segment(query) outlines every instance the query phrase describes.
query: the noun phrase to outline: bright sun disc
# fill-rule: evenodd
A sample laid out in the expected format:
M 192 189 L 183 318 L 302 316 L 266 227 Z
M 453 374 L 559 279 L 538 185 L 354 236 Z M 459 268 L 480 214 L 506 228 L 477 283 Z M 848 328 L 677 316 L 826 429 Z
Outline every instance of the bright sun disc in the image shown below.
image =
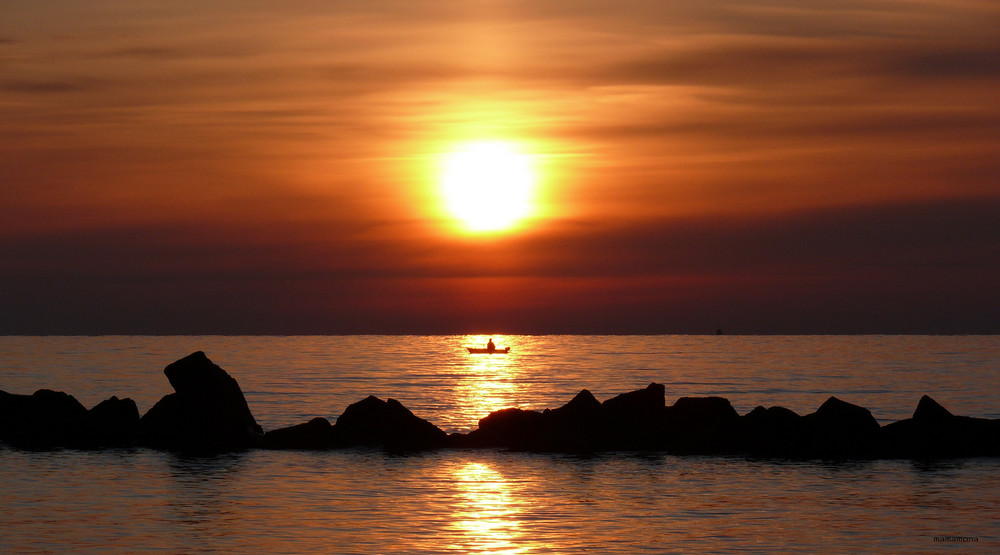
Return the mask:
M 497 231 L 507 229 L 529 214 L 532 204 L 534 178 L 529 156 L 515 150 L 513 145 L 503 141 L 465 143 L 445 158 L 442 185 L 443 195 L 449 212 L 460 221 L 465 229 L 475 232 Z

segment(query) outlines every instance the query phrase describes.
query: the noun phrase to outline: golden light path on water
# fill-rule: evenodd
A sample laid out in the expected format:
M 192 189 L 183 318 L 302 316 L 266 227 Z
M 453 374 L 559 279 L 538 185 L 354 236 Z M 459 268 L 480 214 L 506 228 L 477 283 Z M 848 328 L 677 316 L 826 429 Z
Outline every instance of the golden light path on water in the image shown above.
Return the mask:
M 463 543 L 449 548 L 476 553 L 498 553 L 513 554 L 526 552 L 531 544 L 524 536 L 521 526 L 521 511 L 512 498 L 515 494 L 505 478 L 487 462 L 466 462 L 451 469 L 451 479 L 457 488 L 457 499 L 450 527 L 464 537 Z M 484 346 L 491 338 L 499 350 L 510 346 L 514 354 L 470 354 L 464 366 L 464 375 L 457 385 L 455 395 L 464 409 L 462 417 L 471 422 L 494 411 L 512 406 L 511 401 L 517 397 L 519 372 L 516 362 L 518 345 L 509 338 L 501 336 L 468 335 L 463 338 L 463 344 L 472 347 Z
M 462 362 L 462 375 L 455 385 L 454 396 L 461 411 L 458 418 L 470 423 L 475 422 L 492 412 L 506 408 L 517 406 L 518 393 L 522 387 L 521 370 L 517 363 L 519 346 L 515 338 L 502 336 L 468 335 L 462 339 L 462 344 L 471 347 L 483 347 L 491 337 L 499 350 L 511 346 L 511 353 L 471 354 Z
M 524 553 L 529 545 L 520 527 L 520 509 L 511 499 L 513 495 L 506 480 L 487 463 L 467 462 L 453 471 L 452 480 L 459 489 L 457 502 L 452 518 L 451 528 L 462 533 L 465 538 L 464 544 L 451 547 L 478 553 Z

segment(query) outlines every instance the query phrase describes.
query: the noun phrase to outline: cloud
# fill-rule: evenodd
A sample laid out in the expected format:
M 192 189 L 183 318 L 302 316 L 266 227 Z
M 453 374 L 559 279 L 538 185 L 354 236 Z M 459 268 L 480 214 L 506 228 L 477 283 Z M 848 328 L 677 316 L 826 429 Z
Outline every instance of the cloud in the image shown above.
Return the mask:
M 264 278 L 302 277 L 403 278 L 588 277 L 613 279 L 661 275 L 694 276 L 770 272 L 774 273 L 838 271 L 868 267 L 903 271 L 938 265 L 973 270 L 993 266 L 1000 257 L 1000 229 L 995 222 L 1000 198 L 938 199 L 900 204 L 831 207 L 788 213 L 631 220 L 570 221 L 484 246 L 476 242 L 442 239 L 434 241 L 413 229 L 384 227 L 362 220 L 352 222 L 341 218 L 308 222 L 282 221 L 281 217 L 257 220 L 199 219 L 176 225 L 119 226 L 8 240 L 3 244 L 7 275 L 25 277 L 52 272 L 67 275 L 95 274 L 107 277 L 157 275 L 164 278 L 203 273 L 226 275 L 255 275 Z M 480 256 L 485 247 L 492 256 Z
M 94 90 L 98 85 L 98 81 L 90 78 L 78 78 L 74 79 L 50 80 L 39 80 L 35 81 L 29 80 L 6 79 L 0 80 L 0 90 L 4 90 L 17 93 L 41 94 L 73 93 Z
M 889 65 L 888 69 L 896 71 L 899 75 L 921 79 L 965 79 L 1000 81 L 1000 47 L 995 44 L 962 46 L 955 48 L 945 44 L 934 50 L 901 54 L 896 62 Z
M 906 331 L 959 331 L 996 329 L 988 307 L 996 306 L 1000 233 L 994 218 L 1000 203 L 997 197 L 873 206 L 851 206 L 761 217 L 567 223 L 563 228 L 489 246 L 490 257 L 482 257 L 484 247 L 453 240 L 435 243 L 406 234 L 374 235 L 371 226 L 343 224 L 218 223 L 208 221 L 177 226 L 123 228 L 3 241 L 0 253 L 7 262 L 0 274 L 0 298 L 9 309 L 0 320 L 0 331 L 199 333 L 453 332 L 478 328 L 532 333 L 711 331 L 717 326 L 757 332 Z
M 865 206 L 839 206 L 785 213 L 632 221 L 590 222 L 567 226 L 555 234 L 537 238 L 537 242 L 522 247 L 524 252 L 536 254 L 535 265 L 512 272 L 530 275 L 615 277 L 645 275 L 688 275 L 833 271 L 866 267 L 905 270 L 933 266 L 975 269 L 993 266 L 1000 252 L 1000 228 L 994 221 L 1000 197 L 941 200 Z
M 143 46 L 130 46 L 109 51 L 103 55 L 109 57 L 135 58 L 143 60 L 165 61 L 170 60 L 180 60 L 195 57 L 194 53 L 179 48 L 169 47 Z

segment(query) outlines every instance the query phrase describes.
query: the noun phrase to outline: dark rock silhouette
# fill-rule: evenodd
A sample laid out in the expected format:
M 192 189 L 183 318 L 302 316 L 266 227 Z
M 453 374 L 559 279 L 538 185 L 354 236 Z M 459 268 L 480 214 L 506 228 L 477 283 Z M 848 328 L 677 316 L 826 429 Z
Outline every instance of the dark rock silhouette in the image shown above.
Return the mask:
M 543 414 L 536 411 L 517 408 L 509 408 L 491 413 L 486 417 L 480 420 L 478 429 L 471 432 L 466 436 L 455 434 L 450 437 L 452 445 L 460 447 L 488 448 L 493 447 L 509 448 L 521 450 L 531 450 L 535 449 L 542 428 L 547 420 Z
M 116 395 L 89 409 L 83 421 L 84 432 L 80 435 L 80 441 L 76 446 L 90 448 L 129 446 L 134 444 L 140 421 L 140 415 L 135 402 L 131 398 L 119 399 Z
M 71 395 L 42 388 L 30 396 L 12 394 L 0 391 L 0 440 L 15 446 L 32 449 L 48 449 L 65 447 L 80 448 L 94 448 L 127 446 L 133 443 L 139 418 L 135 403 L 130 399 L 120 399 L 113 397 L 88 410 Z
M 284 449 L 317 450 L 328 449 L 339 446 L 334 428 L 326 418 L 318 417 L 304 423 L 289 427 L 266 432 L 263 437 L 261 447 L 269 449 Z
M 927 423 L 942 422 L 949 420 L 953 417 L 952 413 L 939 404 L 933 399 L 927 395 L 923 395 L 919 401 L 912 418 L 914 420 Z
M 517 450 L 571 452 L 665 449 L 677 452 L 732 452 L 739 416 L 726 398 L 681 398 L 674 406 L 665 407 L 663 384 L 652 383 L 644 389 L 625 393 L 599 403 L 588 390 L 583 390 L 563 407 L 540 412 L 513 408 L 497 411 L 480 420 L 478 429 L 467 434 L 452 434 L 453 445 L 468 447 L 501 447 Z
M 992 420 L 962 416 L 956 416 L 925 394 L 920 400 L 912 418 L 888 424 L 882 428 L 881 456 L 911 458 L 928 458 L 990 456 L 1000 456 L 1000 420 Z
M 566 405 L 552 410 L 546 409 L 542 413 L 547 425 L 541 429 L 536 441 L 560 451 L 579 452 L 592 451 L 596 449 L 595 441 L 605 443 L 603 436 L 605 432 L 603 421 L 603 406 L 588 389 L 583 389 Z
M 644 389 L 621 394 L 607 400 L 600 405 L 605 419 L 614 423 L 641 422 L 660 417 L 665 406 L 665 386 L 654 382 L 650 384 Z
M 804 451 L 803 444 L 804 425 L 801 416 L 787 408 L 775 406 L 766 409 L 759 405 L 749 413 L 741 417 L 739 447 L 741 451 L 754 456 L 771 457 L 787 457 L 802 456 Z
M 665 386 L 654 382 L 650 384 L 644 389 L 621 394 L 604 401 L 601 406 L 601 412 L 604 441 L 599 447 L 620 450 L 654 449 L 662 447 L 665 401 Z
M 429 422 L 416 416 L 396 400 L 392 399 L 384 401 L 374 396 L 370 396 L 349 406 L 338 418 L 334 429 L 337 443 L 341 446 L 377 446 L 390 450 L 419 450 L 443 447 L 448 440 L 447 434 Z
M 921 398 L 912 417 L 880 427 L 869 410 L 831 396 L 814 412 L 803 417 L 784 407 L 757 407 L 742 417 L 723 397 L 682 397 L 669 407 L 665 403 L 665 386 L 654 382 L 642 389 L 625 393 L 600 402 L 585 388 L 564 406 L 540 411 L 510 408 L 493 412 L 480 420 L 477 430 L 449 435 L 394 400 L 370 396 L 347 407 L 334 425 L 324 418 L 264 433 L 254 418 L 236 380 L 200 352 L 196 352 L 167 366 L 164 372 L 176 392 L 165 396 L 140 418 L 133 400 L 111 397 L 88 411 L 70 394 L 43 389 L 27 396 L 0 391 L 0 442 L 27 449 L 94 448 L 137 445 L 165 449 L 211 453 L 250 448 L 318 450 L 362 446 L 378 447 L 390 451 L 412 451 L 447 447 L 583 453 L 619 450 L 656 450 L 676 454 L 730 455 L 806 459 L 883 458 L 934 458 L 1000 456 L 1000 420 L 956 416 L 926 395 Z
M 87 412 L 86 408 L 71 395 L 46 389 L 40 389 L 30 396 L 0 392 L 0 439 L 12 445 L 28 448 L 44 449 L 66 446 L 75 441 L 81 422 Z
M 256 446 L 263 433 L 250 411 L 242 391 L 235 379 L 208 359 L 204 352 L 198 351 L 167 366 L 164 372 L 176 392 L 165 396 L 140 419 L 139 442 L 142 446 L 188 451 L 211 452 L 236 450 Z
M 853 437 L 864 436 L 875 433 L 879 429 L 879 425 L 868 409 L 841 400 L 836 397 L 831 396 L 818 408 L 816 412 L 803 417 L 805 424 L 825 433 Z
M 727 398 L 715 397 L 702 397 L 698 398 L 682 397 L 676 403 L 665 410 L 664 446 L 675 453 L 726 454 L 737 451 L 737 436 L 740 417 Z
M 654 448 L 658 444 L 664 408 L 664 385 L 654 383 L 644 389 L 622 394 L 601 403 L 586 389 L 582 390 L 567 404 L 556 409 L 546 409 L 542 412 L 513 408 L 496 411 L 479 421 L 479 428 L 466 435 L 453 433 L 451 444 L 463 447 L 500 447 L 518 450 L 535 451 L 589 452 L 601 450 Z
M 813 413 L 802 417 L 803 430 L 804 454 L 815 457 L 828 458 L 857 457 L 867 457 L 873 454 L 880 427 L 868 409 L 846 402 L 831 396 Z
M 589 390 L 583 389 L 570 401 L 566 405 L 552 410 L 546 409 L 545 412 L 551 414 L 553 419 L 566 421 L 587 420 L 593 420 L 599 417 L 603 406 Z
M 728 399 L 714 396 L 710 397 L 683 397 L 677 400 L 675 404 L 669 408 L 668 413 L 672 418 L 700 427 L 708 427 L 731 426 L 739 419 L 739 415 L 733 407 Z

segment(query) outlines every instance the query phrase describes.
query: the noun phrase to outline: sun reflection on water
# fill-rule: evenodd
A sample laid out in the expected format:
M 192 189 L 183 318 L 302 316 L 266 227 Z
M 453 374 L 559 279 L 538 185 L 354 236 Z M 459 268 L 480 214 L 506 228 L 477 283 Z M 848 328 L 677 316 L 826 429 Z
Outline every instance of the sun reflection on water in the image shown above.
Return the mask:
M 520 510 L 514 502 L 510 486 L 502 476 L 487 464 L 479 462 L 469 462 L 456 467 L 453 473 L 453 483 L 459 488 L 457 501 L 453 514 L 453 528 L 464 536 L 464 545 L 454 545 L 453 549 L 477 553 L 523 553 L 526 549 L 523 533 L 520 529 Z

